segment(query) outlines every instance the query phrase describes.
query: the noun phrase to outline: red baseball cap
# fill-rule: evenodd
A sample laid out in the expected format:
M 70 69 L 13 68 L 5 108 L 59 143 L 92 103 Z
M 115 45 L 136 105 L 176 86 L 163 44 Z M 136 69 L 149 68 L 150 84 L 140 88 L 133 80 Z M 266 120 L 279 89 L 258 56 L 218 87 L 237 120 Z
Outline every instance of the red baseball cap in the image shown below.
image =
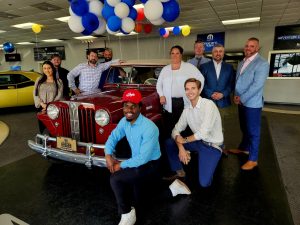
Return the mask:
M 128 89 L 124 91 L 122 99 L 122 102 L 131 102 L 135 104 L 136 104 L 140 103 L 142 99 L 142 95 L 141 95 L 140 91 L 139 91 L 135 89 Z

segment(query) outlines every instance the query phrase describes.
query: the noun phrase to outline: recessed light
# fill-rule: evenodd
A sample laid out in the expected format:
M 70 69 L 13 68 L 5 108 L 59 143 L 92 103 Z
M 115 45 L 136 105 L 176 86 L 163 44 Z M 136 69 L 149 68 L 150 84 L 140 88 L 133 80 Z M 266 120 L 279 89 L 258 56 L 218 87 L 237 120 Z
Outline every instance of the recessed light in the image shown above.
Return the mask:
M 35 23 L 30 22 L 26 22 L 28 23 L 25 23 L 13 25 L 11 26 L 14 27 L 24 29 L 28 29 L 33 27 L 31 26 Z
M 118 36 L 122 36 L 133 35 L 137 35 L 138 33 L 133 31 L 128 34 L 124 34 L 120 32 L 113 35 Z
M 244 23 L 256 22 L 259 22 L 260 21 L 260 17 L 254 17 L 252 18 L 245 18 L 241 19 L 227 20 L 221 22 L 225 25 L 241 24 Z
M 31 45 L 35 43 L 27 42 L 19 42 L 15 44 L 24 45 Z
M 0 33 L 3 33 L 7 31 L 1 30 L 0 29 Z
M 62 42 L 62 40 L 58 39 L 46 39 L 41 41 L 45 42 Z
M 56 20 L 67 23 L 70 17 L 71 16 L 67 16 L 63 17 L 55 18 L 55 20 Z
M 133 6 L 135 9 L 144 8 L 144 5 L 142 4 L 138 4 Z
M 97 37 L 92 36 L 81 36 L 79 37 L 74 37 L 72 38 L 80 40 L 93 39 Z

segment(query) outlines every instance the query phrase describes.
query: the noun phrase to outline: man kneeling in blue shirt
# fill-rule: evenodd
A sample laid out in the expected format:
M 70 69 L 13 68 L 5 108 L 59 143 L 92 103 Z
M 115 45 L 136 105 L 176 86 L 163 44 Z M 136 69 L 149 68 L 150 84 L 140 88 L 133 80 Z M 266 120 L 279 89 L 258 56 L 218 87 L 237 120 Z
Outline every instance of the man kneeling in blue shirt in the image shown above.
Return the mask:
M 150 120 L 142 115 L 140 112 L 142 105 L 142 98 L 141 93 L 137 90 L 129 89 L 124 92 L 122 99 L 123 103 L 123 110 L 124 116 L 110 135 L 105 146 L 105 154 L 107 167 L 112 174 L 110 180 L 111 186 L 117 201 L 119 213 L 122 214 L 119 225 L 133 225 L 136 221 L 136 213 L 133 204 L 132 193 L 139 193 L 139 188 L 143 182 L 157 176 L 159 168 L 159 159 L 161 155 L 159 140 L 159 131 L 156 125 Z M 132 157 L 121 162 L 113 158 L 112 155 L 117 144 L 125 135 L 131 148 Z M 178 179 L 169 186 L 173 196 L 180 194 L 190 194 L 189 189 L 182 183 Z

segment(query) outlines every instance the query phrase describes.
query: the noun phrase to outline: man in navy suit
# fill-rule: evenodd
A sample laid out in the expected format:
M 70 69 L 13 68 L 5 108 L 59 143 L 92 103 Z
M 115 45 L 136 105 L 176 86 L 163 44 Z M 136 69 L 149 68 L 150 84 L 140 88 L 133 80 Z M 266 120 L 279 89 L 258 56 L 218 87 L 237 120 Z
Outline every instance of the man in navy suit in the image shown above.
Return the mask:
M 240 122 L 240 128 L 243 134 L 241 143 L 237 149 L 228 150 L 232 153 L 244 153 L 249 154 L 248 161 L 240 168 L 244 170 L 251 170 L 258 165 L 258 156 L 260 140 L 261 113 L 264 101 L 263 98 L 263 91 L 265 83 L 269 73 L 269 63 L 259 55 L 259 39 L 252 37 L 247 40 L 244 49 L 245 58 L 238 66 L 236 78 L 235 92 L 234 99 L 234 103 L 238 105 L 239 118 Z

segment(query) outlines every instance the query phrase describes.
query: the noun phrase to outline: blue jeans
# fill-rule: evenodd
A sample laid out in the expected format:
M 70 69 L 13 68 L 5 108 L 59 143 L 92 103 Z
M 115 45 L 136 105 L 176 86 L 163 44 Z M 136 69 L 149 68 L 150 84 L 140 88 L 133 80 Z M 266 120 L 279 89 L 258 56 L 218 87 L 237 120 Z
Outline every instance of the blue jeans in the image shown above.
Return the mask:
M 213 177 L 214 172 L 221 157 L 222 153 L 217 149 L 213 147 L 205 145 L 202 141 L 195 141 L 184 144 L 184 148 L 187 150 L 197 152 L 198 154 L 198 164 L 199 182 L 202 187 L 207 187 L 211 185 Z M 171 138 L 166 140 L 165 144 L 166 146 L 166 150 L 171 169 L 173 171 L 181 170 L 183 168 L 178 155 L 179 150 L 175 141 Z
M 257 161 L 258 159 L 259 148 L 260 140 L 261 115 L 262 108 L 251 108 L 240 105 L 239 104 L 238 108 L 240 124 L 240 128 L 242 133 L 242 140 L 239 146 L 239 149 L 249 151 L 249 160 L 252 161 Z

